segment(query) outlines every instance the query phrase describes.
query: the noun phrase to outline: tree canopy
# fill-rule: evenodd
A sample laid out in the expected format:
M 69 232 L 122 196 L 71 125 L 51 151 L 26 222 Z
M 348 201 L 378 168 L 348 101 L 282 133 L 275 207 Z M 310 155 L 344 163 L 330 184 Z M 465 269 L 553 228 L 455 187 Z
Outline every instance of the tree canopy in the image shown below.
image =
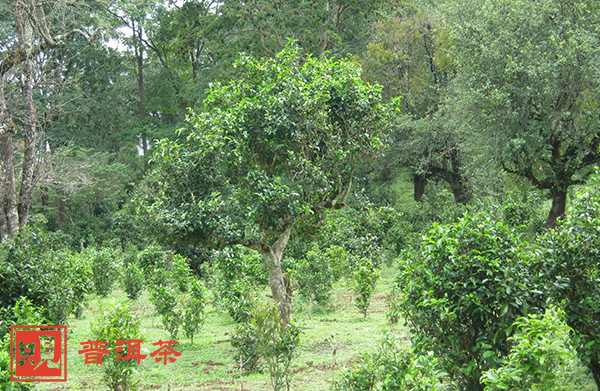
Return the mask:
M 600 37 L 598 29 L 599 3 L 594 1 L 553 0 L 541 2 L 507 0 L 482 2 L 466 0 L 459 1 L 452 30 L 453 50 L 460 72 L 457 79 L 455 99 L 459 99 L 462 106 L 472 114 L 473 129 L 496 143 L 501 163 L 505 171 L 524 177 L 540 189 L 549 190 L 553 202 L 547 221 L 547 227 L 555 227 L 557 218 L 564 216 L 568 188 L 585 180 L 591 171 L 591 165 L 600 161 L 600 124 L 597 113 L 600 94 L 599 62 L 600 58 Z

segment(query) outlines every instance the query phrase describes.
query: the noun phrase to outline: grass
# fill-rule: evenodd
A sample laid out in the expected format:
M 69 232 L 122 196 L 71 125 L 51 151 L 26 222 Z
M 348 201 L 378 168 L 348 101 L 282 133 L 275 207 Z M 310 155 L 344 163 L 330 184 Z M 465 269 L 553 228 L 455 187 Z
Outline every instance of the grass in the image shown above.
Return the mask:
M 336 285 L 333 297 L 333 310 L 327 311 L 317 306 L 313 308 L 312 319 L 307 318 L 307 305 L 299 297 L 294 298 L 294 318 L 302 324 L 303 329 L 298 350 L 291 369 L 294 374 L 292 380 L 292 389 L 310 391 L 329 390 L 331 382 L 343 368 L 351 366 L 357 358 L 360 351 L 372 351 L 388 326 L 386 318 L 387 307 L 385 298 L 395 273 L 394 268 L 384 268 L 372 300 L 367 319 L 363 317 L 354 305 L 354 296 L 348 283 L 343 281 Z M 147 291 L 139 299 L 129 302 L 132 313 L 139 317 L 145 337 L 141 348 L 149 349 L 148 356 L 138 367 L 139 390 L 236 390 L 261 391 L 270 389 L 269 373 L 244 374 L 242 379 L 230 342 L 236 325 L 227 314 L 210 306 L 208 316 L 203 328 L 195 337 L 193 344 L 180 332 L 174 349 L 182 353 L 173 364 L 156 363 L 149 353 L 157 349 L 150 344 L 169 339 L 159 316 L 155 316 Z M 81 318 L 70 318 L 68 325 L 68 381 L 64 383 L 37 383 L 36 390 L 108 390 L 102 381 L 102 366 L 93 364 L 84 365 L 84 356 L 77 354 L 81 343 L 91 338 L 90 323 L 101 314 L 102 308 L 108 308 L 111 300 L 127 301 L 125 293 L 116 288 L 109 297 L 90 296 L 88 306 Z M 404 328 L 396 328 L 393 332 L 408 341 Z

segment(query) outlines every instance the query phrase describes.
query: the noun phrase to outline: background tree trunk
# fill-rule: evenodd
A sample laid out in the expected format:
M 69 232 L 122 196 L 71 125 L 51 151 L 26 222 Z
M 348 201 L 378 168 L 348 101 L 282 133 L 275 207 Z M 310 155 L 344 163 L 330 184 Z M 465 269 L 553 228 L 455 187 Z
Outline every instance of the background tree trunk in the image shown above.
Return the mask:
M 420 174 L 418 175 L 414 175 L 413 179 L 414 189 L 414 201 L 419 202 L 421 202 L 423 194 L 424 194 L 426 181 L 426 175 L 424 174 Z
M 557 226 L 557 222 L 559 218 L 564 218 L 565 214 L 567 191 L 562 189 L 551 190 L 552 200 L 552 204 L 547 220 L 546 224 L 547 228 L 552 229 Z

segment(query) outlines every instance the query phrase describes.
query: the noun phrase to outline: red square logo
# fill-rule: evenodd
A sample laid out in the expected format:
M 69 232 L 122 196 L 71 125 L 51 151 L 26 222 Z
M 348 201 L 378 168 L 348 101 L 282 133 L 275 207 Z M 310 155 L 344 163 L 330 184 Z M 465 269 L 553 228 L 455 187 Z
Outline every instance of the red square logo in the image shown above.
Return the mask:
M 39 381 L 66 381 L 67 351 L 67 343 L 66 326 L 11 326 L 11 381 L 26 381 L 30 382 Z

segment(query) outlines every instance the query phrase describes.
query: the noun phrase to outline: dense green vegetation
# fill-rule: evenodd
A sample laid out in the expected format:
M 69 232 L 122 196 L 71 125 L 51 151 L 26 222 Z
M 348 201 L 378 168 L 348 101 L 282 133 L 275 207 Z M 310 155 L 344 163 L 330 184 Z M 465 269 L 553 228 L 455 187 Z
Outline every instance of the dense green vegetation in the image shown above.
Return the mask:
M 71 351 L 67 389 L 188 389 L 212 389 L 459 390 L 463 391 L 600 389 L 600 238 L 600 66 L 600 3 L 594 0 L 426 0 L 145 1 L 2 0 L 0 8 L 0 389 L 43 389 L 44 384 L 10 383 L 10 325 L 68 325 L 78 339 L 109 339 L 108 364 L 92 368 L 77 361 L 77 348 Z M 183 365 L 159 370 L 116 358 L 115 339 L 148 339 L 180 341 Z M 184 355 L 201 355 L 205 373 L 188 373 L 200 363 Z

